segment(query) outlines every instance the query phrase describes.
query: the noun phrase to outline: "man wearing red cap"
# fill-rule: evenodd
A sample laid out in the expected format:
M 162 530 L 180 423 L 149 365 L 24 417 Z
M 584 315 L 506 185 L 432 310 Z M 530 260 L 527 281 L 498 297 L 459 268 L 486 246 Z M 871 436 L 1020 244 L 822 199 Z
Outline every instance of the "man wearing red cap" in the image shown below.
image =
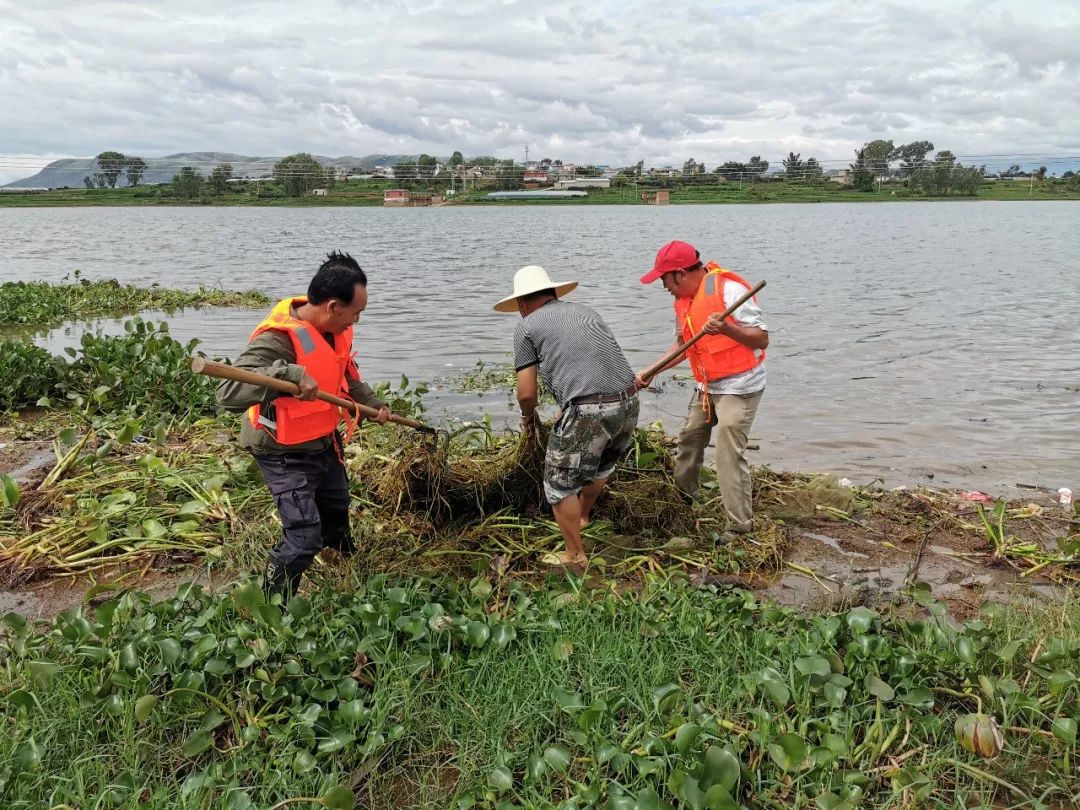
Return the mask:
M 673 298 L 676 317 L 675 349 L 704 327 L 706 336 L 664 368 L 670 368 L 688 359 L 698 384 L 679 441 L 675 465 L 675 480 L 682 491 L 691 496 L 699 487 L 699 477 L 710 435 L 716 426 L 716 473 L 718 486 L 729 520 L 729 529 L 736 533 L 749 533 L 753 529 L 752 484 L 746 453 L 749 434 L 766 382 L 765 353 L 770 338 L 755 297 L 726 320 L 719 316 L 751 288 L 749 282 L 711 261 L 704 265 L 697 250 L 687 242 L 673 241 L 660 248 L 653 269 L 640 279 L 646 285 L 659 279 Z M 641 389 L 651 382 L 638 374 L 635 383 Z

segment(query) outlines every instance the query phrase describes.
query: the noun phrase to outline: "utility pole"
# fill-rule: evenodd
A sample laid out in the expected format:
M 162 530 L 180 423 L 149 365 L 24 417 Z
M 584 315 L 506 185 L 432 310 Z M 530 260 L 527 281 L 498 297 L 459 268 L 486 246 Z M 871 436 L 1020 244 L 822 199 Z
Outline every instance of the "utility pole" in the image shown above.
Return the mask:
M 529 148 L 527 144 L 525 147 L 525 165 L 527 168 L 528 164 L 528 158 Z

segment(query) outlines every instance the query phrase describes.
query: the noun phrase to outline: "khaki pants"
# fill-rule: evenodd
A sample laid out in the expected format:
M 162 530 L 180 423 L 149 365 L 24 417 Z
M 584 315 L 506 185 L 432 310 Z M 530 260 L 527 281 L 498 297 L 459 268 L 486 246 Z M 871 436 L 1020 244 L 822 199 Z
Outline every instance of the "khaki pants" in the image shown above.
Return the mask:
M 737 532 L 750 532 L 753 526 L 752 482 L 746 451 L 751 427 L 763 392 L 746 395 L 708 395 L 711 400 L 711 411 L 708 415 L 702 408 L 702 393 L 698 390 L 691 402 L 687 419 L 679 435 L 679 444 L 675 462 L 675 478 L 680 490 L 691 495 L 699 488 L 699 477 L 710 435 L 716 426 L 716 475 L 719 491 L 730 522 L 730 530 Z

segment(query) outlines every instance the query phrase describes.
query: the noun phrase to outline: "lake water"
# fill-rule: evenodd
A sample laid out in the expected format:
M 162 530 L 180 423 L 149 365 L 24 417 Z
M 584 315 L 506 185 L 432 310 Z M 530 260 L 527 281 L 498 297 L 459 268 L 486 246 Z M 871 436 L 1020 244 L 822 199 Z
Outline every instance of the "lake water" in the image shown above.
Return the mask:
M 581 280 L 573 298 L 602 312 L 635 366 L 641 369 L 670 345 L 673 320 L 670 297 L 661 288 L 637 283 L 660 245 L 673 238 L 685 239 L 751 281 L 769 281 L 761 299 L 770 331 L 769 384 L 752 434 L 761 446 L 752 460 L 785 469 L 830 472 L 865 482 L 880 477 L 890 486 L 916 483 L 1004 490 L 1017 482 L 1080 489 L 1080 358 L 1076 312 L 1080 311 L 1080 202 L 1012 203 L 935 203 L 632 207 L 455 207 L 391 210 L 376 208 L 85 208 L 0 210 L 0 279 L 58 280 L 78 269 L 86 277 L 179 287 L 257 288 L 276 298 L 303 292 L 323 253 L 336 247 L 351 252 L 369 273 L 370 304 L 359 325 L 356 346 L 366 379 L 442 380 L 481 361 L 507 362 L 516 316 L 494 314 L 490 305 L 510 292 L 512 273 L 522 264 L 541 263 L 556 280 Z M 172 331 L 180 339 L 198 337 L 207 353 L 233 356 L 241 350 L 260 313 L 189 310 L 169 317 Z M 504 394 L 461 395 L 444 385 L 432 401 L 432 418 L 473 418 L 487 410 L 498 423 L 508 414 Z M 678 430 L 691 389 L 668 375 L 660 393 L 644 393 L 645 416 Z M 74 341 L 85 325 L 68 325 L 36 339 L 53 348 Z

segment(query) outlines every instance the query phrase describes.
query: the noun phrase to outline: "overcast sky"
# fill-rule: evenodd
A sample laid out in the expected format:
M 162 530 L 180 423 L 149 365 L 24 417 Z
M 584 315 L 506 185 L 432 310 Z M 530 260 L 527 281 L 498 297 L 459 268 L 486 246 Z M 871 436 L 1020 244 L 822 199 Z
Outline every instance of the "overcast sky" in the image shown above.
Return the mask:
M 1079 0 L 838 2 L 830 0 L 749 0 L 745 2 L 466 0 L 365 0 L 126 2 L 0 0 L 0 183 L 30 174 L 54 156 L 89 156 L 108 148 L 148 157 L 183 151 L 226 151 L 252 155 L 281 155 L 302 150 L 331 156 L 381 153 L 482 154 L 560 158 L 568 162 L 680 164 L 690 156 L 711 165 L 759 154 L 776 162 L 789 151 L 848 161 L 854 148 L 869 139 L 929 140 L 960 155 L 1080 155 L 1080 4 Z

